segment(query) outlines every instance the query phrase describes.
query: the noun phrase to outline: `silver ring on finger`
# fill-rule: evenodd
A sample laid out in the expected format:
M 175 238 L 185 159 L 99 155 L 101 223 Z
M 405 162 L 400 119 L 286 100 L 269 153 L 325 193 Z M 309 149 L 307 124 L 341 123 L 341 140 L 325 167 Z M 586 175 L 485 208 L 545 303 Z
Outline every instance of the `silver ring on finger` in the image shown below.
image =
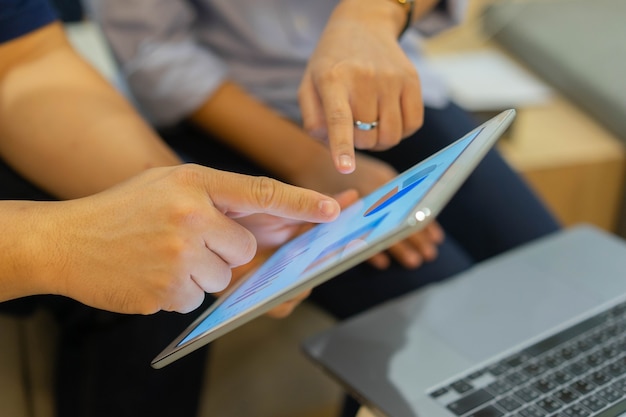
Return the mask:
M 357 120 L 354 123 L 355 128 L 363 131 L 367 131 L 372 130 L 376 128 L 378 124 L 378 121 L 369 122 L 364 122 Z

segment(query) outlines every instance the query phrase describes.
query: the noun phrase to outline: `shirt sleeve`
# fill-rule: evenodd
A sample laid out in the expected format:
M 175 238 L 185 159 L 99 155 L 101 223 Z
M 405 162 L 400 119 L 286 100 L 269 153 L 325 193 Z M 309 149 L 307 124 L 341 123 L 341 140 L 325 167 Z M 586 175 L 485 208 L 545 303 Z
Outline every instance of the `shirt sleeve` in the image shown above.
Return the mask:
M 424 36 L 432 36 L 442 31 L 452 27 L 460 23 L 464 19 L 468 4 L 468 0 L 441 0 L 437 6 L 428 14 L 414 23 L 413 27 L 419 31 Z
M 206 100 L 223 82 L 227 73 L 227 67 L 220 58 L 196 42 L 191 31 L 195 18 L 195 12 L 188 2 L 180 0 L 160 0 L 148 1 L 126 0 L 95 1 L 92 5 L 92 11 L 111 47 L 133 97 L 146 115 L 156 126 L 163 127 L 175 124 L 188 116 L 201 106 Z
M 54 21 L 56 18 L 55 12 L 46 0 L 0 0 L 0 43 L 6 42 L 24 35 L 42 27 Z

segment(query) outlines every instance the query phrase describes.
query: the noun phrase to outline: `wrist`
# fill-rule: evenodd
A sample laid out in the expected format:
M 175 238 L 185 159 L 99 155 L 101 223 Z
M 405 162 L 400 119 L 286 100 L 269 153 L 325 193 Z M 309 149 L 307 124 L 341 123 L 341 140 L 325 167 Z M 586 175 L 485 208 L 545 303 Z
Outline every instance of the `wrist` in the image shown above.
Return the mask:
M 2 213 L 7 221 L 2 224 L 5 237 L 4 241 L 0 245 L 3 255 L 0 277 L 2 284 L 2 294 L 0 298 L 5 300 L 19 298 L 31 295 L 52 293 L 49 278 L 53 269 L 55 246 L 53 240 L 54 236 L 43 232 L 48 226 L 47 223 L 50 219 L 44 211 L 46 206 L 54 203 L 44 202 L 18 201 L 8 201 L 3 203 Z
M 360 26 L 364 26 L 380 33 L 388 33 L 391 37 L 396 38 L 407 24 L 407 15 L 410 4 L 404 4 L 397 0 L 342 0 L 333 13 L 333 17 L 342 22 L 352 22 Z

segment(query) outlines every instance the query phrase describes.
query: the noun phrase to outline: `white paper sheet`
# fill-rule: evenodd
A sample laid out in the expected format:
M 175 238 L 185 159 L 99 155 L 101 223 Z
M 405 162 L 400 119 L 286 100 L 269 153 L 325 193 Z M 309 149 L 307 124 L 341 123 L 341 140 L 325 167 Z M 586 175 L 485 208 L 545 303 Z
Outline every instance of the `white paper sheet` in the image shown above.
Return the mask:
M 430 61 L 435 71 L 441 75 L 449 89 L 451 95 L 458 104 L 471 111 L 492 111 L 507 108 L 517 108 L 545 103 L 550 97 L 553 91 L 545 83 L 503 54 L 495 50 L 481 50 L 481 51 L 436 55 L 430 56 Z

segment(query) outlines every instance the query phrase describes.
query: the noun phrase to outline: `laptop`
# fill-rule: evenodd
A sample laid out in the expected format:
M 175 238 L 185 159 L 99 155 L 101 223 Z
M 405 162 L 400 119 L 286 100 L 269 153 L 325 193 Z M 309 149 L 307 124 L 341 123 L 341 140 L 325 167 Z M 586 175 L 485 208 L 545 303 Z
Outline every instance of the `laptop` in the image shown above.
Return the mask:
M 399 175 L 373 192 L 344 209 L 334 222 L 316 225 L 282 246 L 254 272 L 236 283 L 161 352 L 150 364 L 155 368 L 160 368 L 180 358 L 266 312 L 272 308 L 333 277 L 425 227 L 442 209 L 515 118 L 515 110 L 507 110 L 479 126 L 449 145 Z
M 618 416 L 626 412 L 626 242 L 587 224 L 565 229 L 493 258 L 449 279 L 388 302 L 356 316 L 306 340 L 302 346 L 306 355 L 377 415 L 390 417 L 589 416 Z

